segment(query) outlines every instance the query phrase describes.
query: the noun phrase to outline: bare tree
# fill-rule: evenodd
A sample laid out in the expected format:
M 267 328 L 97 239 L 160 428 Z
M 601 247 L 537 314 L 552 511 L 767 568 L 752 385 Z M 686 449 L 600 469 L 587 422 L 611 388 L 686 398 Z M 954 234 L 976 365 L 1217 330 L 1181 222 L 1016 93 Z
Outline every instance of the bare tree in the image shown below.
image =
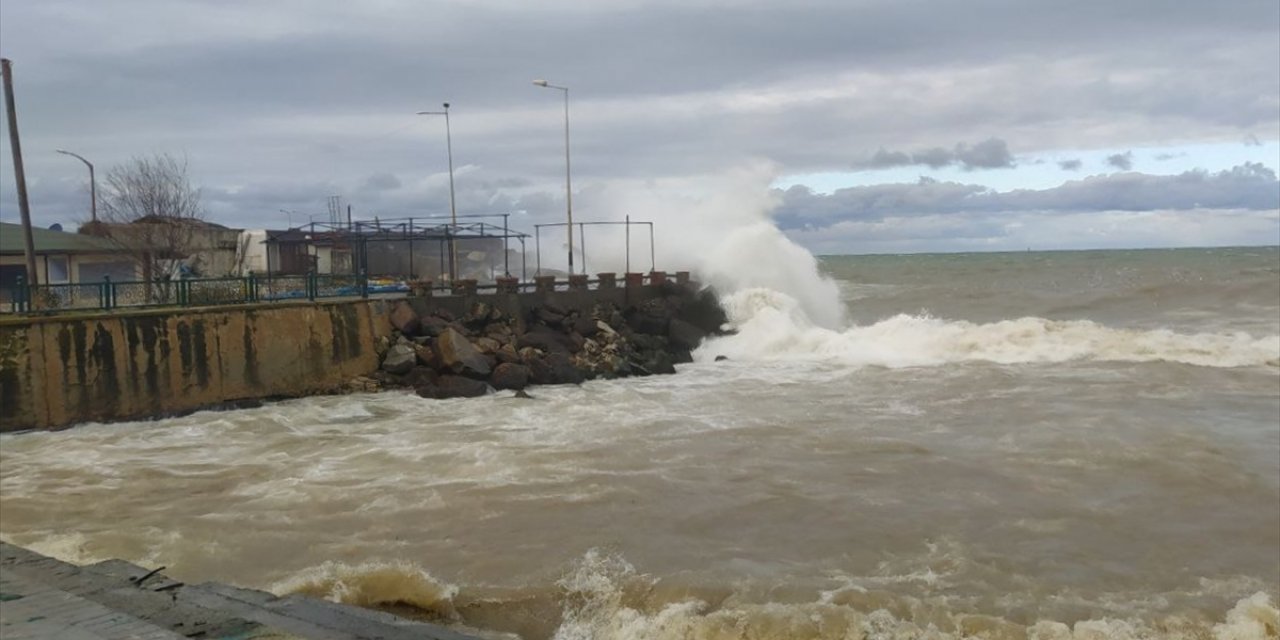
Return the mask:
M 187 163 L 168 154 L 157 154 L 150 157 L 136 157 L 124 164 L 115 166 L 106 174 L 101 202 L 102 224 L 82 226 L 82 232 L 107 237 L 120 245 L 141 268 L 144 281 L 165 280 L 177 273 L 180 264 L 195 252 L 194 242 L 204 219 L 200 191 L 191 185 L 187 173 Z M 168 285 L 162 287 L 162 294 L 167 297 Z

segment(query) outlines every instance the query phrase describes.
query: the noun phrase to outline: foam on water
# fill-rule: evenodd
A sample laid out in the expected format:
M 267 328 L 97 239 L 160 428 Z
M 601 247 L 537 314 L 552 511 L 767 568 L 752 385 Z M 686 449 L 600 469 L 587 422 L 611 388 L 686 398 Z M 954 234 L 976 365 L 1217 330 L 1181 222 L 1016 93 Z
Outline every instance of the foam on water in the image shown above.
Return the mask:
M 873 365 L 892 367 L 929 366 L 968 361 L 987 361 L 1005 364 L 1083 360 L 1140 362 L 1165 361 L 1212 367 L 1280 366 L 1280 336 L 1254 337 L 1244 333 L 1220 333 L 1181 334 L 1166 330 L 1131 330 L 1110 328 L 1088 320 L 1058 321 L 1029 317 L 982 324 L 902 314 L 871 325 L 832 330 L 815 324 L 795 299 L 775 290 L 754 287 L 726 296 L 722 301 L 736 334 L 711 340 L 698 349 L 697 358 L 704 361 L 721 354 L 737 360 L 792 361 L 827 361 L 858 366 Z
M 501 595 L 470 596 L 464 588 L 444 584 L 413 564 L 372 562 L 356 565 L 328 562 L 275 585 L 272 590 L 280 594 L 299 593 L 354 605 L 402 611 L 408 606 L 421 617 L 472 630 L 468 610 L 494 623 L 495 612 L 525 610 L 535 601 L 552 610 L 530 612 L 537 619 L 551 618 L 554 640 L 752 640 L 917 639 L 946 640 L 966 638 L 1052 640 L 1132 640 L 1162 638 L 1176 640 L 1264 640 L 1280 637 L 1280 613 L 1270 595 L 1260 591 L 1239 599 L 1230 610 L 1214 618 L 1191 612 L 1154 619 L 1111 617 L 1071 621 L 1037 620 L 1029 624 L 949 606 L 945 599 L 924 600 L 850 586 L 823 592 L 809 601 L 756 601 L 744 591 L 709 590 L 700 595 L 687 589 L 664 589 L 658 580 L 642 573 L 620 556 L 592 548 L 553 585 L 546 585 L 540 594 L 524 589 Z M 526 625 L 509 617 L 505 622 L 514 627 Z

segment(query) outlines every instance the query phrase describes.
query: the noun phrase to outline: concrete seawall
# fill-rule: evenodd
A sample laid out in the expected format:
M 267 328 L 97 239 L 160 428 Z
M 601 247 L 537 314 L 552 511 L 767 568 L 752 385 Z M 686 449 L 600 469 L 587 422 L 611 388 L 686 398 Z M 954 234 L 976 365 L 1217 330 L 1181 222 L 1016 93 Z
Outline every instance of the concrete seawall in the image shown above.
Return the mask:
M 382 299 L 335 302 L 153 310 L 69 316 L 8 318 L 0 322 L 0 431 L 60 427 L 81 422 L 119 420 L 173 414 L 240 400 L 315 394 L 335 389 L 344 381 L 376 369 L 379 360 L 374 347 L 379 337 L 389 333 Z
M 380 363 L 376 345 L 393 330 L 387 317 L 395 299 L 348 299 L 317 302 L 278 303 L 198 308 L 172 308 L 56 316 L 11 317 L 0 319 L 0 431 L 63 427 L 83 422 L 137 419 L 170 415 L 239 401 L 312 395 L 336 391 L 347 381 L 376 371 Z M 551 301 L 566 308 L 587 309 L 599 302 L 627 306 L 677 290 L 692 294 L 697 285 L 674 286 L 669 282 L 664 286 L 632 286 L 600 289 L 407 298 L 420 314 L 440 309 L 461 315 L 479 300 L 514 317 L 523 317 L 529 308 Z

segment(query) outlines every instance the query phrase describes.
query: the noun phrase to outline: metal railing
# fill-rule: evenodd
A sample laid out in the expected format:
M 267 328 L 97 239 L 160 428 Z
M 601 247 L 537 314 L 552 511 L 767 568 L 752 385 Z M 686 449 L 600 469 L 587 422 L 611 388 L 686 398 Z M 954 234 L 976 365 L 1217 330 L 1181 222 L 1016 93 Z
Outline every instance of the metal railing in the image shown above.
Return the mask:
M 20 276 L 16 285 L 5 290 L 0 298 L 0 310 L 19 313 L 83 310 L 107 310 L 123 307 L 182 306 L 209 306 L 291 300 L 311 300 L 335 297 L 366 297 L 370 294 L 396 289 L 371 281 L 365 275 L 325 275 L 319 274 L 262 276 L 251 274 L 244 277 L 139 281 L 114 281 L 107 277 L 96 283 L 26 285 Z
M 350 297 L 367 297 L 378 294 L 395 294 L 407 296 L 440 296 L 564 291 L 628 287 L 638 285 L 657 285 L 667 281 L 666 273 L 657 271 L 646 274 L 629 274 L 621 281 L 613 274 L 601 274 L 601 279 L 589 279 L 584 274 L 564 280 L 551 276 L 539 277 L 530 282 L 506 277 L 494 283 L 480 284 L 473 280 L 462 280 L 450 283 L 374 278 L 365 274 L 347 275 L 311 274 L 232 277 L 143 281 L 114 281 L 107 277 L 97 283 L 25 285 L 21 276 L 15 286 L 0 290 L 0 313 L 47 313 L 172 306 L 193 307 Z M 688 272 L 678 272 L 675 283 L 688 283 Z

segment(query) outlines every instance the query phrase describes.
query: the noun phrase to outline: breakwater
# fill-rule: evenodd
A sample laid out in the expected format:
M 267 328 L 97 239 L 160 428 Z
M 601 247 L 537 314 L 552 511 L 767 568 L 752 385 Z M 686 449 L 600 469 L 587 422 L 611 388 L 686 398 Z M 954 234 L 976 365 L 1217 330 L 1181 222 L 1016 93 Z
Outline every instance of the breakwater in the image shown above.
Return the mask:
M 665 372 L 724 318 L 710 293 L 699 294 L 695 284 L 652 277 L 624 283 L 602 282 L 589 289 L 582 280 L 565 287 L 544 278 L 532 292 L 500 285 L 493 294 L 465 287 L 448 296 L 425 296 L 103 312 L 79 315 L 13 316 L 0 319 L 0 431 L 62 427 L 82 422 L 136 419 L 178 414 L 208 407 L 269 399 L 408 385 L 431 397 L 474 395 L 490 388 L 522 388 L 525 384 L 578 382 L 589 377 Z M 601 331 L 617 338 L 596 337 Z

